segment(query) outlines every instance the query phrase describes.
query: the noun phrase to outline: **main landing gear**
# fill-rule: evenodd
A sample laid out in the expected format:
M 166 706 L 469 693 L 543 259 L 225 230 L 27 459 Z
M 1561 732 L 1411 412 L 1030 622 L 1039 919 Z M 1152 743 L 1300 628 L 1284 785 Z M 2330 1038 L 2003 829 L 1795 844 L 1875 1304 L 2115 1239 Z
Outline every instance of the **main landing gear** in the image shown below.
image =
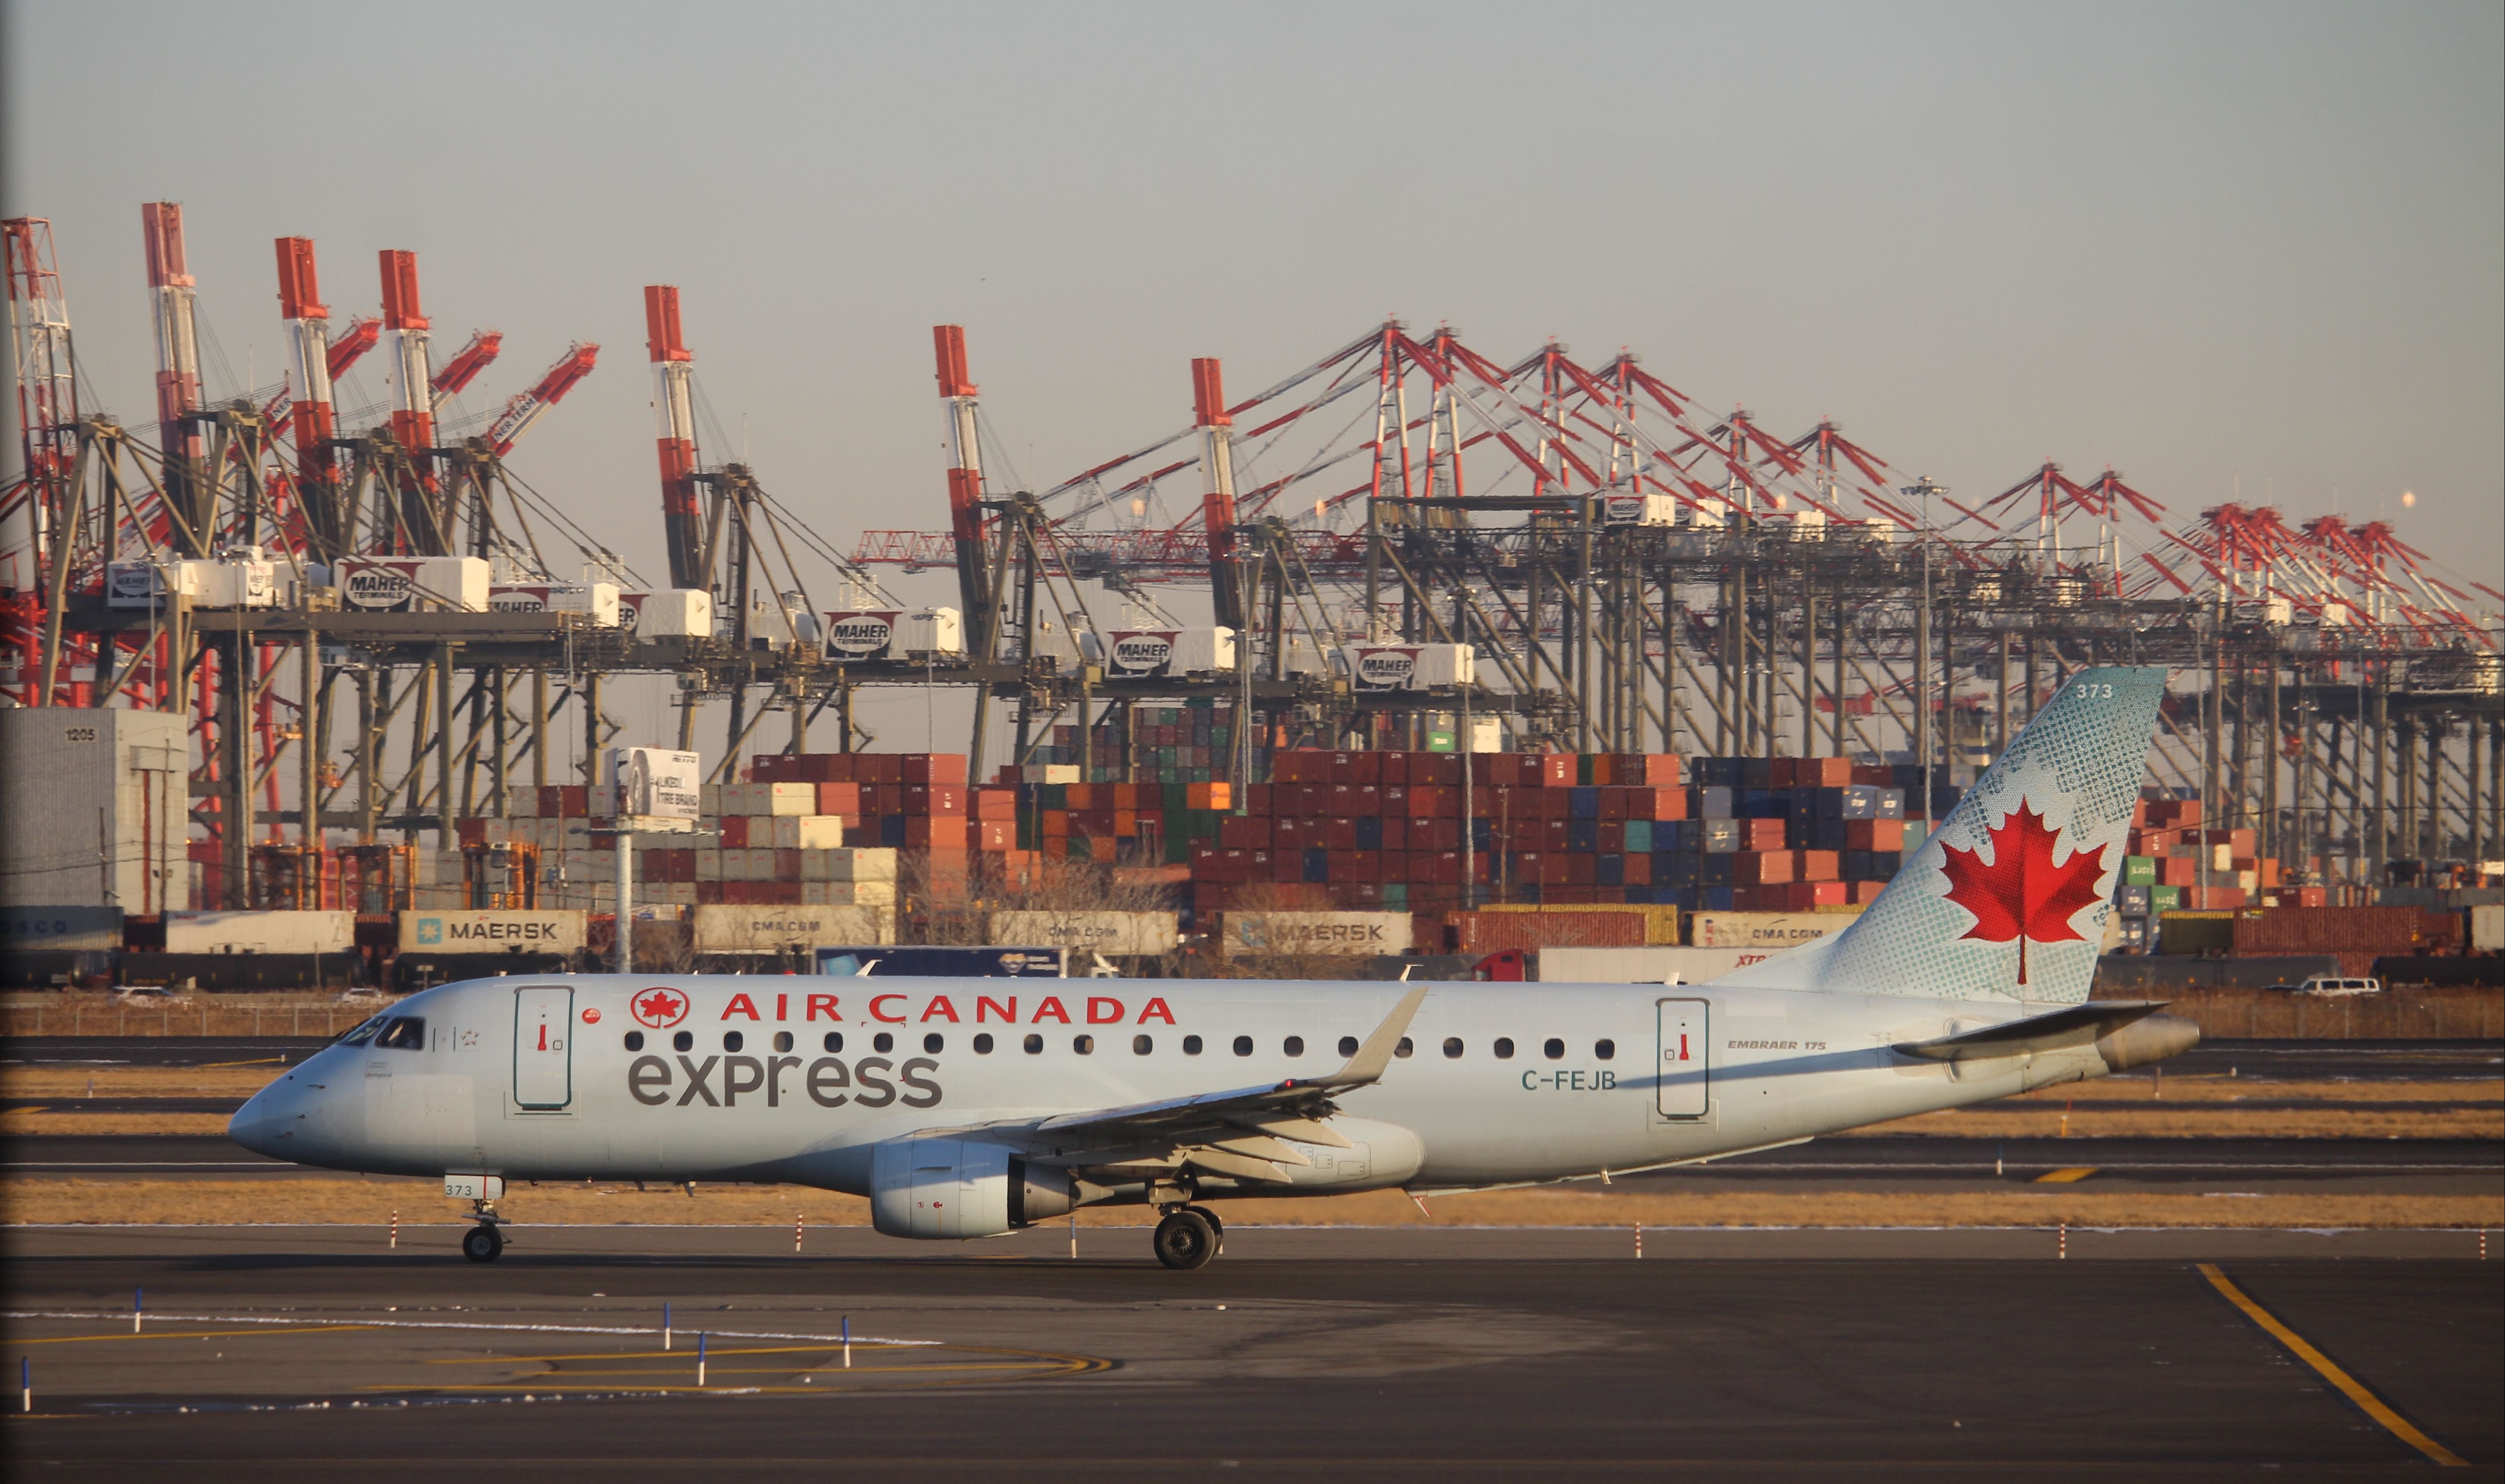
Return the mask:
M 1172 1270 L 1191 1270 L 1203 1267 L 1223 1251 L 1223 1222 L 1212 1212 L 1198 1207 L 1181 1207 L 1170 1210 L 1155 1227 L 1151 1245 L 1160 1263 Z
M 476 1224 L 462 1238 L 461 1247 L 464 1256 L 473 1262 L 483 1263 L 496 1261 L 506 1246 L 499 1227 L 501 1218 L 495 1213 L 493 1201 L 475 1201 L 471 1219 Z

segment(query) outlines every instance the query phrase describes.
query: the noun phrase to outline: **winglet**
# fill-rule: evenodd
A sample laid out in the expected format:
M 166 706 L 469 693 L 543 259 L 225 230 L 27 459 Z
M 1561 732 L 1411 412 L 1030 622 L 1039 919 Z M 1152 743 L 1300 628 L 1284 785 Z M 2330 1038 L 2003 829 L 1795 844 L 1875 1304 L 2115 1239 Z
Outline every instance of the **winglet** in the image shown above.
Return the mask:
M 1306 1084 L 1326 1089 L 1345 1089 L 1371 1084 L 1379 1079 L 1430 986 L 1422 982 L 1409 990 L 1350 1060 L 1335 1073 Z

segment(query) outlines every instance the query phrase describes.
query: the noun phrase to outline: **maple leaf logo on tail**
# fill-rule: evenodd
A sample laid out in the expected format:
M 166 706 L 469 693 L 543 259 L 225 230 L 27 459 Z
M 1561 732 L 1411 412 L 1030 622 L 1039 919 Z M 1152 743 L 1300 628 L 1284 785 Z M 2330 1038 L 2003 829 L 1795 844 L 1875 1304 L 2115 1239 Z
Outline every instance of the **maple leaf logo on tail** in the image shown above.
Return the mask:
M 1945 897 L 1973 915 L 1977 921 L 1961 937 L 1994 942 L 2017 941 L 2019 958 L 2018 984 L 2027 984 L 2027 941 L 2082 940 L 2069 920 L 2082 908 L 2099 902 L 2106 845 L 2093 852 L 2075 851 L 2057 865 L 2054 852 L 2060 833 L 2046 827 L 2043 816 L 2021 799 L 2020 805 L 1989 832 L 1992 860 L 1986 864 L 1980 851 L 1944 844 L 1942 868 L 1952 884 Z

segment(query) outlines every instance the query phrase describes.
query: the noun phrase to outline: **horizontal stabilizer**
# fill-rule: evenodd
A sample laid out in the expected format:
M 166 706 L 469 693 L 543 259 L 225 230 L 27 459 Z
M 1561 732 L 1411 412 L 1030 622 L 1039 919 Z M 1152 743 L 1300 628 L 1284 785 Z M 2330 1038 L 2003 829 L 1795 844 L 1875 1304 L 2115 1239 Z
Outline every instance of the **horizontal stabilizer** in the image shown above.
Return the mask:
M 2092 1002 L 1956 1035 L 1920 1042 L 1897 1043 L 1891 1048 L 1903 1055 L 1936 1061 L 1959 1061 L 2003 1057 L 2087 1044 L 2162 1010 L 2169 1001 L 2103 1001 Z

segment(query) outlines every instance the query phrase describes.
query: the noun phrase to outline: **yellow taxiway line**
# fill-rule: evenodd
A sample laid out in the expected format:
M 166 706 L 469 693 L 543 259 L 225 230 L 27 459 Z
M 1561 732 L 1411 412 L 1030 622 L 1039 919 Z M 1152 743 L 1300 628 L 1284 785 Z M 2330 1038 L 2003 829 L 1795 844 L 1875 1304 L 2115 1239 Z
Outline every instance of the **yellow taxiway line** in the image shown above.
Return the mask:
M 2097 1167 L 2074 1167 L 2054 1170 L 2037 1177 L 2033 1183 L 2042 1184 L 2063 1184 L 2077 1183 L 2097 1173 Z
M 2222 1296 L 2321 1376 L 2385 1430 L 2442 1466 L 2469 1466 L 2468 1462 L 2426 1434 L 2301 1336 L 2244 1293 L 2214 1264 L 2201 1263 L 2198 1270 Z

